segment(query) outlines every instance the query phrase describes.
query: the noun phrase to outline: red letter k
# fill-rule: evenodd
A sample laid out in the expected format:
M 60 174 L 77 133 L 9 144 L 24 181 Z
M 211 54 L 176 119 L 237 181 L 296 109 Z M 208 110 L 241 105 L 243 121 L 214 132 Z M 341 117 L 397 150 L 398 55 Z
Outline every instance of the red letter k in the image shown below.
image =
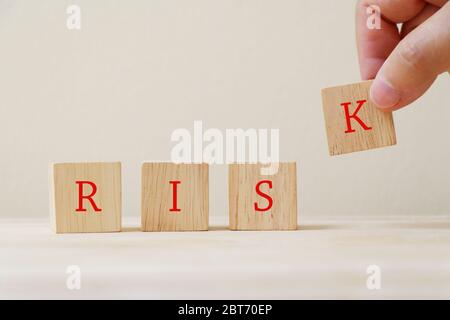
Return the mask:
M 345 115 L 347 127 L 347 129 L 344 133 L 349 133 L 357 131 L 353 129 L 351 125 L 351 120 L 352 118 L 358 122 L 362 127 L 365 130 L 370 130 L 373 128 L 368 126 L 356 115 L 367 100 L 359 100 L 357 101 L 358 105 L 355 111 L 350 115 L 349 108 L 349 106 L 353 103 L 349 102 L 341 103 L 341 104 L 344 108 Z

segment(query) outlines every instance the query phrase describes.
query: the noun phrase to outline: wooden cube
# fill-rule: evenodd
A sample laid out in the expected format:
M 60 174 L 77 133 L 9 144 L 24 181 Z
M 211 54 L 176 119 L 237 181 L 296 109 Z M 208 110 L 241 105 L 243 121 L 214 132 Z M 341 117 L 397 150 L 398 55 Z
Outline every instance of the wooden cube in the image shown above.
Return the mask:
M 51 175 L 51 194 L 53 227 L 56 233 L 110 232 L 116 232 L 121 230 L 121 163 L 118 162 L 114 163 L 61 163 L 53 164 L 50 171 Z
M 229 164 L 229 206 L 230 230 L 293 230 L 297 229 L 297 192 L 296 163 L 278 163 L 278 173 L 271 175 L 261 175 L 262 164 Z
M 144 163 L 142 167 L 142 231 L 195 231 L 208 230 L 209 212 L 209 166 L 206 164 L 185 164 L 163 163 Z
M 365 81 L 358 83 L 328 88 L 322 90 L 323 109 L 324 114 L 330 155 L 336 155 L 365 150 L 394 145 L 396 144 L 396 136 L 393 122 L 392 113 L 379 110 L 369 99 L 369 92 L 372 81 Z

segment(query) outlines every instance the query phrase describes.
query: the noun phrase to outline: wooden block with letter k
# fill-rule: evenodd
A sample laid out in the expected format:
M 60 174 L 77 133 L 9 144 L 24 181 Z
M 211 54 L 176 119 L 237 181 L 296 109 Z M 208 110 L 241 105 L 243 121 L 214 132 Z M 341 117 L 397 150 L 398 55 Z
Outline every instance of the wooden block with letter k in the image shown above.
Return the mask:
M 142 167 L 142 231 L 195 231 L 208 230 L 209 190 L 209 166 L 206 164 L 186 164 L 164 163 L 144 163 Z
M 121 231 L 121 165 L 119 162 L 115 163 L 100 163 L 61 163 L 53 164 L 50 169 L 51 179 L 52 218 L 54 230 L 58 233 L 106 232 Z
M 297 193 L 296 163 L 276 163 L 278 170 L 270 175 L 261 174 L 263 165 L 259 164 L 229 164 L 229 205 L 230 229 L 235 230 L 293 230 L 297 229 Z
M 359 83 L 323 89 L 322 91 L 323 109 L 325 121 L 330 155 L 336 155 L 365 150 L 394 145 L 396 144 L 396 136 L 393 121 L 392 113 L 379 110 L 369 99 L 369 92 L 372 81 L 365 81 Z

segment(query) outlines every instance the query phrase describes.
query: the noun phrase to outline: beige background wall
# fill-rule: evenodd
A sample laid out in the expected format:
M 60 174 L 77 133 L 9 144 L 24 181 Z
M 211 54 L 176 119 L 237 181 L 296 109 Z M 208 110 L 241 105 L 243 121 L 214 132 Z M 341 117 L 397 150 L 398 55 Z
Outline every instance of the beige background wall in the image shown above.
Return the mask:
M 138 216 L 140 211 L 140 165 L 143 160 L 169 160 L 171 147 L 170 133 L 178 127 L 192 128 L 194 120 L 202 120 L 207 128 L 280 128 L 282 159 L 299 161 L 299 210 L 303 215 L 378 214 L 450 214 L 450 77 L 442 76 L 430 92 L 413 106 L 395 114 L 398 142 L 396 147 L 330 158 L 328 154 L 321 104 L 320 89 L 327 86 L 358 81 L 359 77 L 354 40 L 354 1 L 280 0 L 160 0 L 140 1 L 86 0 L 60 1 L 0 0 L 0 217 L 44 217 L 48 215 L 47 169 L 50 161 L 122 160 L 124 216 Z M 227 215 L 227 172 L 225 166 L 213 166 L 211 170 L 211 215 Z M 66 6 L 77 3 L 82 8 L 82 31 L 69 31 L 66 27 Z

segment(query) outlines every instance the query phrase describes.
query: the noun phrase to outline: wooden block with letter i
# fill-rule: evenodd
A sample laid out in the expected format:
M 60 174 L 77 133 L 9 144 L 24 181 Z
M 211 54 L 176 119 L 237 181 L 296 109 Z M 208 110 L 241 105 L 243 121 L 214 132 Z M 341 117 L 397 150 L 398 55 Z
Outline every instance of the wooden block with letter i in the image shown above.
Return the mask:
M 53 226 L 56 233 L 110 232 L 121 231 L 121 165 L 118 161 L 117 163 L 61 163 L 53 164 L 50 169 L 51 179 L 51 189 L 50 193 L 52 205 L 52 214 Z
M 208 230 L 209 190 L 209 168 L 208 164 L 185 164 L 163 163 L 144 163 L 142 167 L 142 231 L 195 231 Z
M 323 109 L 324 114 L 330 155 L 336 155 L 382 147 L 396 145 L 396 135 L 393 120 L 392 113 L 379 110 L 369 99 L 369 92 L 372 81 L 365 81 L 363 82 L 342 86 L 327 88 L 322 90 Z
M 297 193 L 296 162 L 291 163 L 278 163 L 278 170 L 272 175 L 263 175 L 261 169 L 267 165 L 255 164 L 229 164 L 229 203 L 230 229 L 235 230 L 293 230 L 297 229 Z

